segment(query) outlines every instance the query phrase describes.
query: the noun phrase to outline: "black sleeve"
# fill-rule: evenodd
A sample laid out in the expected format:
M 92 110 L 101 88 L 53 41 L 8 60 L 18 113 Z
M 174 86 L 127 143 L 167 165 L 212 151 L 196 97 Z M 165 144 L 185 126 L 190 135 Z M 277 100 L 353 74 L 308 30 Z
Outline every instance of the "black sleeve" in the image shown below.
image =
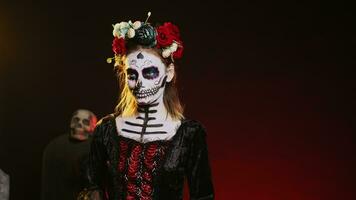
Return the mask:
M 104 141 L 105 135 L 106 135 L 104 125 L 100 123 L 95 129 L 93 134 L 93 138 L 91 142 L 90 148 L 87 165 L 85 169 L 86 171 L 86 186 L 85 190 L 92 191 L 97 191 L 101 193 L 103 192 L 104 186 L 105 184 L 106 166 L 105 164 L 107 159 L 107 153 Z
M 195 130 L 197 130 L 193 133 L 190 146 L 189 155 L 189 159 L 187 162 L 186 173 L 189 186 L 190 198 L 192 200 L 214 200 L 214 190 L 212 180 L 211 170 L 209 162 L 208 154 L 208 150 L 206 140 L 206 132 L 203 126 L 198 125 Z

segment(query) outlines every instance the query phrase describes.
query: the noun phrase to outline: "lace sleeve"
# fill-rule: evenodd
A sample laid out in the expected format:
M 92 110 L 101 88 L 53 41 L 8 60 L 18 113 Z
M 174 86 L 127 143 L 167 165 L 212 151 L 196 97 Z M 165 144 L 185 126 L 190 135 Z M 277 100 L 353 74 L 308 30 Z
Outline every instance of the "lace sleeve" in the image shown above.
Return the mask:
M 87 165 L 85 168 L 85 187 L 79 194 L 77 199 L 93 199 L 97 200 L 102 199 L 103 190 L 105 182 L 106 167 L 105 165 L 107 158 L 106 148 L 104 142 L 105 133 L 105 129 L 103 124 L 99 124 L 95 129 L 93 134 L 93 138 L 90 146 L 90 150 Z M 96 196 L 95 198 L 92 196 Z
M 206 131 L 202 125 L 198 124 L 195 130 L 197 130 L 193 134 L 189 152 L 189 158 L 186 169 L 186 174 L 189 186 L 190 196 L 191 200 L 214 200 L 214 190 L 212 180 L 210 164 L 209 165 L 208 150 L 206 140 Z

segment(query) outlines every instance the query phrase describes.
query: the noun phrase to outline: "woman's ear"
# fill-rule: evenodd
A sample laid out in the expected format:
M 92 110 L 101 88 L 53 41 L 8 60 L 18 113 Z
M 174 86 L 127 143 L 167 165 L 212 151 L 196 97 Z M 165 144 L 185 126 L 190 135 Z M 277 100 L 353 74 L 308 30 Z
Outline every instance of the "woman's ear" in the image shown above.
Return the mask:
M 173 63 L 172 63 L 168 65 L 167 69 L 166 73 L 167 71 L 167 77 L 166 82 L 171 82 L 171 81 L 173 78 L 175 74 L 174 65 Z

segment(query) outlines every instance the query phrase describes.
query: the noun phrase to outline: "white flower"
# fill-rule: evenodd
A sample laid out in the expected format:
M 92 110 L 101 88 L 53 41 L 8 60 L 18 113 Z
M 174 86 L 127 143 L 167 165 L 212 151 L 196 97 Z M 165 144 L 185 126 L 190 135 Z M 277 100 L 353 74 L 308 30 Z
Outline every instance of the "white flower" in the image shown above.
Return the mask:
M 113 32 L 113 36 L 116 37 L 124 37 L 126 34 L 130 26 L 129 27 L 129 23 L 125 22 L 119 22 L 121 23 L 116 23 L 113 28 L 114 28 Z
M 115 37 L 119 37 L 120 35 L 120 24 L 119 23 L 115 23 L 117 24 L 113 25 L 113 36 Z
M 127 33 L 128 38 L 133 38 L 135 35 L 135 30 L 132 28 L 130 28 Z
M 168 58 L 171 54 L 172 53 L 170 49 L 168 48 L 166 49 L 165 49 L 162 51 L 162 55 L 164 58 Z
M 175 42 L 173 42 L 170 46 L 169 48 L 171 52 L 175 52 L 177 50 L 178 46 L 179 45 Z
M 135 21 L 133 24 L 133 28 L 136 29 L 140 28 L 141 26 L 141 22 L 139 21 Z
M 120 22 L 120 28 L 123 29 L 129 28 L 129 23 L 127 22 Z

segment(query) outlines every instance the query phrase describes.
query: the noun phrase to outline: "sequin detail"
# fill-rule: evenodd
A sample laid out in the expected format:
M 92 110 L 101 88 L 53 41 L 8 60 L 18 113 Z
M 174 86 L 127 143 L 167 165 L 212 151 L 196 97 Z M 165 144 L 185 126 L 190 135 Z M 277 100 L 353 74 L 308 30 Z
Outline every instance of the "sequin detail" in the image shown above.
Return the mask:
M 147 143 L 140 143 L 134 140 L 128 138 L 120 137 L 122 138 L 119 142 L 119 146 L 120 150 L 118 168 L 119 173 L 122 174 L 123 178 L 124 191 L 126 191 L 126 196 L 121 198 L 128 200 L 152 200 L 154 194 L 153 179 L 157 174 L 157 170 L 164 157 L 169 141 L 155 141 Z

